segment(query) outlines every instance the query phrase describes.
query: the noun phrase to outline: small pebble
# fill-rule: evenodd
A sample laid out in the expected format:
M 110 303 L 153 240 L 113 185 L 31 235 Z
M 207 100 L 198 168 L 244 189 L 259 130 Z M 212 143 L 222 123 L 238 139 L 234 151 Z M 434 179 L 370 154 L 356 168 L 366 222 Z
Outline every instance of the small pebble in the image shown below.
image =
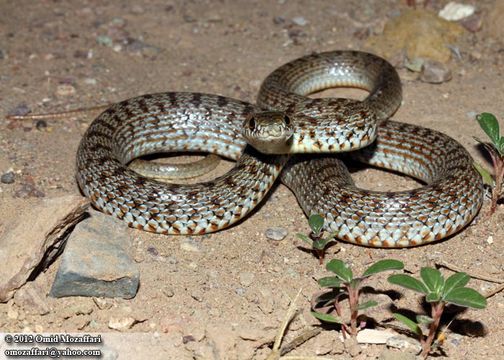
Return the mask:
M 4 183 L 5 184 L 10 184 L 14 183 L 15 179 L 15 175 L 13 171 L 11 171 L 4 173 L 0 178 L 0 182 Z
M 203 300 L 203 293 L 201 291 L 197 290 L 191 293 L 191 297 L 195 300 L 199 302 L 202 302 Z
M 284 239 L 288 234 L 288 233 L 287 229 L 279 227 L 271 227 L 273 228 L 268 228 L 265 233 L 266 237 L 271 240 L 280 241 Z
M 395 348 L 408 352 L 412 353 L 417 354 L 422 350 L 419 342 L 413 339 L 411 339 L 401 335 L 397 335 L 399 336 L 394 336 L 387 339 L 386 344 L 389 347 Z
M 476 13 L 462 20 L 461 19 L 460 24 L 469 31 L 474 33 L 480 30 L 481 30 L 483 23 L 483 18 L 480 13 Z
M 445 82 L 451 80 L 452 76 L 451 70 L 444 64 L 440 62 L 431 60 L 426 60 L 422 67 L 422 72 L 420 76 L 420 80 L 427 83 L 432 83 L 437 84 Z
M 86 78 L 82 81 L 87 85 L 95 85 L 97 84 L 97 80 L 93 78 Z
M 159 256 L 159 253 L 157 249 L 153 246 L 148 246 L 147 248 L 147 252 L 151 255 L 155 257 Z
M 61 84 L 57 86 L 55 93 L 56 96 L 61 97 L 65 97 L 73 95 L 77 92 L 76 91 L 75 87 L 69 84 Z
M 113 42 L 111 38 L 111 37 L 103 35 L 99 35 L 101 36 L 97 36 L 96 40 L 98 44 L 110 47 L 112 46 Z
M 136 321 L 134 318 L 130 317 L 125 317 L 123 318 L 112 318 L 109 320 L 108 327 L 115 330 L 121 331 L 129 329 L 134 325 Z
M 300 16 L 296 17 L 295 16 L 292 20 L 293 23 L 299 26 L 305 26 L 308 22 L 304 17 Z
M 185 240 L 184 238 L 180 244 L 180 249 L 185 251 L 194 252 L 199 252 L 201 251 L 200 246 L 201 245 L 194 240 L 190 238 L 186 238 Z
M 486 241 L 489 245 L 493 244 L 494 242 L 493 236 L 489 236 Z
M 255 277 L 253 273 L 249 272 L 243 272 L 239 274 L 239 280 L 241 285 L 245 287 L 249 287 L 253 282 L 254 278 Z
M 276 25 L 280 25 L 285 23 L 285 18 L 281 16 L 275 16 L 273 19 L 273 23 Z
M 8 115 L 15 116 L 22 116 L 27 114 L 31 112 L 31 109 L 24 103 L 18 104 L 15 108 L 8 111 Z
M 187 343 L 196 341 L 195 338 L 191 335 L 186 335 L 184 336 L 183 336 L 182 340 L 183 344 L 187 344 Z
M 170 287 L 164 287 L 163 289 L 162 287 L 162 292 L 166 297 L 170 298 L 174 296 L 175 295 L 174 290 Z
M 246 292 L 246 290 L 244 289 L 245 288 L 239 287 L 235 289 L 235 293 L 240 296 L 243 296 Z
M 48 126 L 46 121 L 44 120 L 38 120 L 36 123 L 36 129 L 40 131 L 45 130 L 47 127 Z
M 93 300 L 96 305 L 100 310 L 104 310 L 112 308 L 113 304 L 114 303 L 110 300 L 105 298 L 98 298 L 97 297 L 93 298 Z
M 438 15 L 442 18 L 449 21 L 458 21 L 473 15 L 475 11 L 475 7 L 472 5 L 457 3 L 452 1 L 445 5 L 445 7 L 440 11 Z
M 45 193 L 44 193 L 36 188 L 33 184 L 27 183 L 23 183 L 19 189 L 15 191 L 14 196 L 15 197 L 19 198 L 36 197 L 38 198 L 45 197 Z
M 2 60 L 6 58 L 6 54 L 4 50 L 2 49 L 0 49 L 0 60 Z

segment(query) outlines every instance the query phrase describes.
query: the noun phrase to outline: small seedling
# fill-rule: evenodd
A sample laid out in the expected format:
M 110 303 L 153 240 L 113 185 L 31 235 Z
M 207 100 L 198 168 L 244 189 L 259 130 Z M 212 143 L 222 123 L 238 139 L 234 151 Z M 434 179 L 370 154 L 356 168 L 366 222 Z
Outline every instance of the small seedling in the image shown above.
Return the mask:
M 391 270 L 399 270 L 403 269 L 404 265 L 401 261 L 391 259 L 385 260 L 381 260 L 368 267 L 360 277 L 354 278 L 352 270 L 341 260 L 337 259 L 333 259 L 327 263 L 326 268 L 337 275 L 321 278 L 318 282 L 321 287 L 331 288 L 332 291 L 323 294 L 316 299 L 318 305 L 334 307 L 337 317 L 327 313 L 322 313 L 312 310 L 311 314 L 321 321 L 332 323 L 336 323 L 341 325 L 344 338 L 348 335 L 355 338 L 359 330 L 366 325 L 363 323 L 357 324 L 360 311 L 379 305 L 376 301 L 372 300 L 363 303 L 359 303 L 359 297 L 363 282 L 371 276 L 380 272 Z M 347 297 L 350 311 L 350 319 L 349 323 L 342 320 L 342 299 Z
M 439 270 L 429 267 L 425 267 L 420 270 L 421 281 L 406 274 L 396 274 L 389 276 L 388 282 L 416 291 L 425 295 L 425 299 L 431 306 L 431 316 L 419 315 L 416 318 L 416 322 L 398 313 L 394 313 L 394 317 L 405 325 L 418 336 L 422 347 L 422 351 L 421 355 L 425 360 L 431 351 L 435 346 L 434 340 L 438 334 L 438 330 L 441 318 L 446 304 L 454 304 L 463 307 L 469 307 L 479 309 L 486 308 L 486 301 L 485 297 L 473 289 L 465 287 L 471 278 L 464 272 L 456 273 L 445 279 Z M 422 325 L 429 328 L 426 335 L 421 327 Z
M 323 234 L 324 218 L 318 214 L 312 214 L 308 220 L 311 231 L 308 236 L 304 234 L 298 233 L 296 236 L 310 245 L 313 252 L 315 252 L 319 260 L 320 264 L 323 264 L 325 256 L 325 253 L 330 243 L 335 241 L 334 234 L 330 234 L 326 237 L 322 237 Z
M 481 143 L 490 155 L 494 170 L 494 176 L 493 176 L 479 164 L 475 163 L 475 167 L 482 177 L 485 183 L 492 188 L 492 196 L 491 207 L 489 215 L 491 215 L 496 211 L 497 203 L 502 194 L 502 184 L 504 176 L 504 137 L 500 135 L 499 124 L 495 116 L 489 113 L 481 113 L 476 118 L 481 128 L 487 135 L 492 142 L 485 142 L 475 137 L 475 140 Z

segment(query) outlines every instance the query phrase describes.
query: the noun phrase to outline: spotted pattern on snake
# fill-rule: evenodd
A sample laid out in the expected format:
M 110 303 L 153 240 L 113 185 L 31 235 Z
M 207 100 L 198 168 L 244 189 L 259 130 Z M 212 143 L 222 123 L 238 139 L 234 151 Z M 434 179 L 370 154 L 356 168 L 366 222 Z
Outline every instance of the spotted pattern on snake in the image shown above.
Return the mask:
M 484 192 L 481 179 L 472 166 L 472 159 L 465 149 L 453 139 L 436 131 L 386 120 L 395 112 L 401 101 L 401 86 L 399 78 L 393 67 L 384 60 L 371 54 L 349 51 L 338 51 L 311 55 L 292 61 L 273 72 L 263 83 L 258 98 L 258 106 L 220 96 L 195 93 L 166 93 L 140 96 L 114 105 L 99 116 L 84 135 L 77 154 L 77 180 L 85 195 L 89 197 L 96 208 L 126 221 L 131 227 L 166 234 L 202 234 L 223 229 L 243 218 L 262 200 L 282 171 L 282 181 L 293 191 L 306 214 L 317 212 L 325 216 L 328 230 L 335 231 L 339 239 L 365 245 L 380 247 L 402 247 L 422 244 L 448 236 L 469 223 L 481 207 Z M 345 152 L 369 164 L 399 171 L 424 181 L 427 185 L 411 191 L 382 193 L 357 189 L 340 161 L 334 157 L 299 155 L 293 156 L 283 171 L 290 155 L 265 155 L 247 146 L 240 132 L 244 121 L 264 110 L 283 110 L 292 120 L 295 131 L 293 135 L 291 153 L 312 152 L 318 153 Z M 228 173 L 212 181 L 192 185 L 166 184 L 139 175 L 125 166 L 129 161 L 143 155 L 169 151 L 210 152 L 237 161 L 236 166 Z M 307 94 L 333 86 L 359 87 L 369 91 L 369 96 L 362 101 L 343 99 L 309 99 Z

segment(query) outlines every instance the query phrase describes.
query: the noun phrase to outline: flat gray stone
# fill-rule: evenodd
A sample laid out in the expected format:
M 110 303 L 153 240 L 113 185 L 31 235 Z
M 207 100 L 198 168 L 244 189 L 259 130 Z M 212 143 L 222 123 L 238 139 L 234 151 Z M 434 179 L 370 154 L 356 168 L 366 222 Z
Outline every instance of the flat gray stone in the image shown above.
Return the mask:
M 137 265 L 128 253 L 132 243 L 127 228 L 124 223 L 110 216 L 91 210 L 91 217 L 78 224 L 68 240 L 50 295 L 54 297 L 75 296 L 104 297 L 118 297 L 129 299 L 135 297 L 139 284 L 139 271 Z
M 69 231 L 74 225 L 82 219 L 89 204 L 88 200 L 80 196 L 70 195 L 56 198 L 49 198 L 25 203 L 18 211 L 13 222 L 6 224 L 4 232 L 0 234 L 0 283 L 0 302 L 7 302 L 12 298 L 17 290 L 23 286 L 30 277 L 34 277 L 58 256 Z

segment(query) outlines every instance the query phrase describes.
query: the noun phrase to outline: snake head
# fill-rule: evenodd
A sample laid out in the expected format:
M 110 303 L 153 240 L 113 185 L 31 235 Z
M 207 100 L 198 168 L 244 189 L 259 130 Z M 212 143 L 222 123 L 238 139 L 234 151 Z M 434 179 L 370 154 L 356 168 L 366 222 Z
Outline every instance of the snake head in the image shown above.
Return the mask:
M 245 120 L 242 127 L 242 133 L 247 143 L 262 153 L 271 154 L 286 154 L 290 152 L 294 128 L 292 123 L 290 117 L 283 112 L 277 111 L 264 111 L 251 114 Z

